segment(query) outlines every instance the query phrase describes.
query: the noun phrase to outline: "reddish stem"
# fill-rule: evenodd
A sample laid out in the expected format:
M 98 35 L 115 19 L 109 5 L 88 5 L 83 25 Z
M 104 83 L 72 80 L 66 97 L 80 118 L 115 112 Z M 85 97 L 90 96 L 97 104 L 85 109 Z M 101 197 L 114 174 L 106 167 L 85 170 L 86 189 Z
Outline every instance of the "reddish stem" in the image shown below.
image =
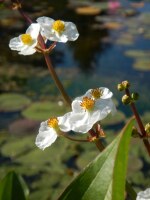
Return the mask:
M 143 136 L 143 141 L 144 145 L 146 148 L 149 155 L 150 157 L 150 144 L 147 138 L 145 138 L 146 136 L 146 132 L 144 128 L 143 124 L 139 115 L 136 108 L 134 103 L 132 101 L 131 105 L 130 103 L 131 109 L 133 113 L 138 124 L 139 128 L 141 132 L 142 138 Z M 125 91 L 127 96 L 128 95 L 130 97 L 131 97 L 129 89 L 126 89 Z

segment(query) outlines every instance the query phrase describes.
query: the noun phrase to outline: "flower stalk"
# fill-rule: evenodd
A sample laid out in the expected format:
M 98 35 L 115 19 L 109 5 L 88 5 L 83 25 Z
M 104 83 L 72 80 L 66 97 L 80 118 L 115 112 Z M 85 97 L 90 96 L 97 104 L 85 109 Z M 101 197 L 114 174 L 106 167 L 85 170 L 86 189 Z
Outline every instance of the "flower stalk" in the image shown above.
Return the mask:
M 138 124 L 139 128 L 141 132 L 141 137 L 142 135 L 144 145 L 150 157 L 150 144 L 147 138 L 146 137 L 146 132 L 144 128 L 143 124 L 140 117 L 138 113 L 135 105 L 134 102 L 132 102 L 130 103 L 131 109 L 132 111 Z M 126 96 L 127 94 L 130 98 L 131 97 L 130 92 L 128 88 L 126 88 L 125 90 Z
M 49 55 L 44 53 L 43 56 L 44 54 L 45 61 L 46 63 L 51 76 L 53 79 L 62 96 L 63 96 L 64 101 L 70 106 L 71 106 L 71 100 L 67 93 L 66 92 L 64 88 L 55 71 L 50 59 Z M 16 1 L 18 2 L 15 2 L 15 4 L 18 4 L 18 6 L 16 6 L 17 9 L 20 13 L 23 18 L 30 24 L 32 23 L 32 21 L 29 17 L 23 10 L 21 6 L 21 2 L 20 1 Z M 42 49 L 46 50 L 46 47 L 44 43 L 43 37 L 39 34 L 39 38 L 38 36 L 39 43 Z M 12 0 L 12 4 L 14 4 L 14 3 L 14 1 Z

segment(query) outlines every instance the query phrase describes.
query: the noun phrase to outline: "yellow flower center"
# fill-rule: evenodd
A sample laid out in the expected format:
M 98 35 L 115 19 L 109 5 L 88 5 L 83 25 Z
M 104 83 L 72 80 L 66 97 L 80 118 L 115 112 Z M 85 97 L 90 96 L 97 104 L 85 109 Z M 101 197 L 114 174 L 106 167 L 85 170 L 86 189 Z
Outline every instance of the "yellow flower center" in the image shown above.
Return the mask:
M 57 31 L 59 35 L 60 34 L 65 30 L 65 26 L 64 22 L 60 21 L 62 20 L 57 20 L 53 23 L 52 28 L 52 29 L 56 31 L 56 33 Z
M 31 45 L 33 41 L 32 36 L 31 38 L 30 34 L 22 34 L 21 37 L 22 42 L 26 45 Z
M 90 110 L 94 107 L 95 101 L 92 99 L 88 97 L 83 97 L 83 99 L 80 105 L 82 106 L 80 107 L 82 107 L 86 110 Z
M 91 94 L 94 99 L 98 99 L 103 95 L 103 91 L 101 89 L 97 88 L 96 89 L 92 89 Z
M 58 128 L 58 119 L 55 117 L 51 117 L 53 118 L 48 119 L 47 124 L 50 128 L 54 128 L 54 129 Z

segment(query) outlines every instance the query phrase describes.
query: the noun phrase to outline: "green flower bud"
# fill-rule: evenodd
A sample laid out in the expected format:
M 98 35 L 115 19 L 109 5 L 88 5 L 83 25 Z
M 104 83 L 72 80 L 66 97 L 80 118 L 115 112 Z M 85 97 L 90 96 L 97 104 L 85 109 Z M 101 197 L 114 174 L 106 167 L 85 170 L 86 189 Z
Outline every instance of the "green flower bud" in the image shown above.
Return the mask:
M 139 133 L 136 127 L 133 127 L 132 130 L 132 137 L 136 138 L 139 137 Z
M 148 136 L 150 136 L 150 122 L 145 125 L 145 130 Z
M 137 100 L 139 99 L 139 94 L 137 93 L 132 93 L 131 96 L 132 100 L 136 101 Z
M 125 89 L 122 83 L 117 85 L 117 89 L 120 91 L 123 91 Z
M 125 94 L 122 98 L 122 103 L 126 105 L 130 104 L 131 102 L 131 98 L 127 95 Z
M 130 87 L 130 83 L 126 80 L 127 81 L 123 81 L 122 84 L 124 87 L 124 89 L 126 89 Z

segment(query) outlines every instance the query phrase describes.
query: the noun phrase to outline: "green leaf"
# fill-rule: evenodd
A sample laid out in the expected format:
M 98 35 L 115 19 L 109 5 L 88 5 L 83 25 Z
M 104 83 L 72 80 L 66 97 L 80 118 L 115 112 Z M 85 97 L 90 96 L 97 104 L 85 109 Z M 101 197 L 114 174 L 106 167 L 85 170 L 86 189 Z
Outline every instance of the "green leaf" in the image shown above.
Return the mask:
M 29 192 L 27 187 L 25 183 L 21 177 L 16 174 L 16 173 L 12 171 L 13 172 L 9 172 L 0 183 L 0 200 L 27 200 L 27 199 Z
M 124 195 L 126 180 L 126 174 L 128 161 L 128 157 L 129 147 L 131 135 L 131 130 L 133 123 L 131 123 L 122 131 L 121 136 L 121 138 L 118 145 L 117 154 L 116 154 L 114 167 L 113 176 L 112 194 L 112 200 L 120 200 L 124 199 Z
M 115 188 L 113 183 L 114 179 L 113 178 L 115 165 L 116 163 L 115 159 L 117 158 L 118 160 L 118 153 L 121 157 L 121 153 L 126 154 L 124 155 L 128 154 L 128 147 L 131 135 L 131 131 L 133 124 L 134 120 L 132 119 L 110 145 L 91 163 L 85 169 L 66 189 L 59 198 L 59 200 L 74 200 L 78 199 L 83 200 L 112 200 L 113 193 Z M 120 149 L 122 144 L 124 145 L 124 153 L 121 151 L 120 153 L 119 148 Z M 121 182 L 122 187 L 124 187 L 124 182 L 126 181 L 121 179 L 122 183 Z M 120 177 L 122 172 L 124 176 L 124 172 L 119 171 L 119 175 Z M 125 187 L 121 190 L 124 194 Z M 121 198 L 118 200 L 122 200 L 125 198 Z M 113 186 L 113 191 L 112 188 L 112 184 Z M 126 164 L 126 160 L 124 163 Z M 122 169 L 125 169 L 126 165 L 125 167 Z M 120 184 L 120 181 L 119 183 L 116 184 Z

